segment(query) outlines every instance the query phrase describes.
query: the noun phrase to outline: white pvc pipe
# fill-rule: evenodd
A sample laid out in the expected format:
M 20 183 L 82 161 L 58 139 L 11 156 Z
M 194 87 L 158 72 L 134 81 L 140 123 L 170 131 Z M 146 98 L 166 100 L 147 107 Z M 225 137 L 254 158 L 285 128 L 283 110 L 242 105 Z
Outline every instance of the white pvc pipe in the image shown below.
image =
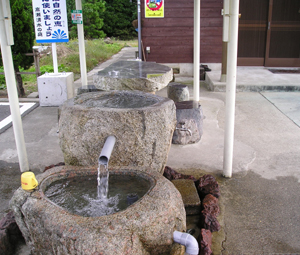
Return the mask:
M 138 49 L 139 59 L 142 60 L 142 50 L 141 41 L 142 43 L 141 38 L 141 4 L 140 0 L 138 0 L 137 3 L 138 20 Z
M 84 38 L 84 31 L 83 24 L 77 24 L 78 40 L 79 48 L 80 62 L 81 78 L 82 86 L 84 86 L 88 85 L 87 78 L 86 59 L 85 49 Z M 78 10 L 82 10 L 82 4 L 81 0 L 76 0 L 76 9 Z
M 53 65 L 54 73 L 57 74 L 58 74 L 58 69 L 57 54 L 57 50 L 56 43 L 52 43 L 52 51 Z
M 104 165 L 108 165 L 109 160 L 113 149 L 115 144 L 116 138 L 113 136 L 108 136 L 103 147 L 98 160 L 99 164 Z
M 9 100 L 12 119 L 14 133 L 17 151 L 19 160 L 19 164 L 21 172 L 28 171 L 29 167 L 26 149 L 21 118 L 19 106 L 19 103 L 14 70 L 13 66 L 13 62 L 11 48 L 7 40 L 5 24 L 4 25 L 3 7 L 0 3 L 0 41 L 2 57 L 3 64 L 5 75 L 5 80 L 6 80 L 8 96 Z
M 235 108 L 236 90 L 236 80 L 237 60 L 238 38 L 239 4 L 239 0 L 230 0 L 230 26 L 229 30 L 230 32 L 228 46 L 227 72 L 226 93 L 226 107 L 225 128 L 224 147 L 223 170 L 223 175 L 230 178 L 232 175 L 233 149 L 234 139 Z
M 200 85 L 199 87 L 200 81 L 200 32 L 200 0 L 194 0 L 194 66 L 193 74 L 194 72 L 194 78 L 193 95 L 194 101 L 199 101 L 200 89 Z
M 198 255 L 199 251 L 199 246 L 197 240 L 191 235 L 187 233 L 183 233 L 178 231 L 174 231 L 173 234 L 174 243 L 175 242 L 185 246 L 186 248 L 185 254 L 192 255 Z

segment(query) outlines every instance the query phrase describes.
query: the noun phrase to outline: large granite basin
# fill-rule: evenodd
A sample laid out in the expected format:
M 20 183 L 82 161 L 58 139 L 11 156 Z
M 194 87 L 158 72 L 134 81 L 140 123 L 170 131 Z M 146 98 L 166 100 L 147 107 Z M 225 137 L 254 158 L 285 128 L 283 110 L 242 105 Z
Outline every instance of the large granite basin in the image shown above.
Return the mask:
M 148 93 L 137 91 L 112 91 L 110 92 L 97 92 L 85 93 L 67 101 L 60 107 L 59 130 L 60 143 L 64 156 L 65 163 L 69 165 L 77 165 L 86 166 L 95 165 L 101 150 L 107 137 L 111 135 L 116 136 L 116 143 L 109 162 L 110 166 L 146 166 L 156 170 L 162 173 L 167 160 L 168 153 L 171 145 L 172 136 L 176 125 L 176 111 L 174 102 L 172 100 Z
M 119 174 L 121 179 L 123 174 L 139 174 L 152 182 L 151 187 L 147 193 L 136 202 L 124 210 L 113 214 L 97 217 L 85 217 L 71 213 L 47 199 L 44 192 L 48 185 L 61 178 L 67 178 L 85 175 L 90 175 L 96 177 L 97 168 L 63 166 L 53 168 L 36 177 L 40 184 L 37 190 L 29 192 L 19 188 L 15 193 L 10 203 L 14 213 L 16 221 L 28 245 L 31 249 L 32 254 L 50 255 L 55 254 L 66 254 L 70 255 L 81 254 L 94 254 L 113 255 L 136 254 L 143 255 L 158 254 L 169 254 L 173 244 L 172 235 L 174 231 L 185 231 L 186 226 L 185 219 L 185 210 L 180 193 L 173 184 L 156 171 L 138 168 L 115 168 L 110 170 L 112 174 Z

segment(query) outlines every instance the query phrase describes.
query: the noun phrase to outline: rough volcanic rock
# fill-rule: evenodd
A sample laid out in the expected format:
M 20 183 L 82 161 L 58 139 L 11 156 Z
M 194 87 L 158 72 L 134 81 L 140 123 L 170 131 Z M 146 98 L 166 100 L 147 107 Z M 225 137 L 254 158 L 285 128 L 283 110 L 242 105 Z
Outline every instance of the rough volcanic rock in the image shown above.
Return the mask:
M 196 184 L 197 186 L 198 191 L 200 195 L 200 198 L 203 199 L 207 194 L 211 194 L 217 198 L 219 198 L 220 194 L 220 190 L 219 185 L 215 178 L 211 175 L 205 175 L 200 178 L 199 179 Z
M 211 212 L 209 210 L 205 209 L 201 211 L 200 224 L 201 227 L 210 230 L 211 232 L 215 232 L 220 230 L 220 228 L 221 228 L 216 216 L 217 215 L 211 214 Z
M 89 166 L 97 164 L 99 155 L 107 137 L 111 135 L 116 137 L 116 142 L 109 162 L 109 166 L 146 166 L 157 170 L 162 173 L 166 162 L 171 143 L 172 135 L 176 125 L 175 108 L 174 102 L 169 99 L 138 91 L 116 91 L 112 92 L 103 92 L 85 93 L 67 101 L 60 107 L 59 129 L 60 145 L 63 152 L 66 165 L 70 165 Z
M 171 180 L 182 179 L 189 179 L 195 181 L 196 181 L 196 177 L 195 179 L 192 175 L 185 175 L 177 172 L 170 167 L 166 166 L 164 169 L 164 174 L 163 172 L 164 178 L 165 176 L 168 180 L 173 181 Z
M 213 215 L 217 217 L 219 215 L 220 211 L 220 209 L 218 203 L 218 198 L 210 194 L 206 195 L 202 202 L 202 205 L 203 209 L 209 212 Z
M 185 231 L 186 227 L 186 217 L 183 203 L 180 194 L 173 184 L 156 171 L 149 169 L 134 168 L 134 171 L 141 170 L 144 175 L 148 174 L 155 179 L 155 186 L 151 189 L 141 198 L 135 203 L 124 210 L 113 214 L 99 217 L 85 217 L 72 214 L 62 208 L 55 205 L 45 198 L 43 191 L 51 181 L 51 178 L 59 178 L 69 176 L 75 176 L 89 173 L 96 177 L 98 169 L 94 168 L 67 166 L 51 168 L 42 174 L 36 176 L 39 183 L 39 190 L 31 192 L 24 191 L 20 188 L 16 191 L 10 203 L 15 215 L 17 224 L 22 232 L 27 244 L 31 249 L 33 254 L 41 254 L 45 255 L 60 254 L 66 254 L 70 255 L 81 254 L 92 254 L 115 255 L 134 254 L 141 255 L 170 254 L 173 242 L 172 236 L 173 230 Z M 121 172 L 126 170 L 126 168 L 116 168 L 111 171 Z
M 201 229 L 200 236 L 199 234 L 198 242 L 200 245 L 200 255 L 211 255 L 212 253 L 211 247 L 212 243 L 212 235 L 210 231 L 205 229 Z

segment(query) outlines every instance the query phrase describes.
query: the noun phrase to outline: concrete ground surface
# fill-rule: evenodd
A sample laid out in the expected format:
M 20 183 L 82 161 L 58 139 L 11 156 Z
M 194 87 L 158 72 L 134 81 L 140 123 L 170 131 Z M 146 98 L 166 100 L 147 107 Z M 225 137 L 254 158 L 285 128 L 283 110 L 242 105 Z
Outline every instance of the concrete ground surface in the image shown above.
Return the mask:
M 172 145 L 169 153 L 167 165 L 179 172 L 199 177 L 208 172 L 216 176 L 221 187 L 221 213 L 219 217 L 222 229 L 213 235 L 213 254 L 300 254 L 300 187 L 299 183 L 300 175 L 300 130 L 299 126 L 300 112 L 300 92 L 280 92 L 274 91 L 262 92 L 240 92 L 236 94 L 235 135 L 234 145 L 233 174 L 232 179 L 222 178 L 223 159 L 226 93 L 208 91 L 206 83 L 202 82 L 200 92 L 200 100 L 205 118 L 203 124 L 204 133 L 199 143 L 191 145 Z M 38 107 L 23 117 L 23 128 L 30 167 L 35 173 L 39 173 L 47 166 L 58 163 L 63 161 L 63 156 L 59 147 L 57 107 Z M 9 201 L 13 193 L 20 185 L 20 174 L 14 138 L 13 129 L 9 128 L 0 135 L 0 219 L 7 212 Z M 133 58 L 135 48 L 124 48 L 121 53 L 114 56 L 113 61 L 128 58 Z M 176 82 L 181 82 L 189 85 L 191 98 L 192 96 L 192 78 L 176 75 Z M 28 249 L 24 246 L 16 254 L 29 254 Z M 156 93 L 161 96 L 167 96 L 166 88 Z M 294 74 L 293 79 L 300 80 L 300 74 Z

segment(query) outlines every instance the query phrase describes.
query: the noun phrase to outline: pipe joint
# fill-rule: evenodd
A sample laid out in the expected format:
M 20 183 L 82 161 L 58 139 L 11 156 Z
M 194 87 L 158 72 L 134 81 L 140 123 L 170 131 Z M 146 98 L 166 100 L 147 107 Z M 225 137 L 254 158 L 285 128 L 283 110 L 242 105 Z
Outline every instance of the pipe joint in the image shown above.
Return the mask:
M 186 254 L 193 255 L 198 255 L 199 251 L 199 246 L 197 240 L 191 235 L 187 233 L 183 233 L 178 231 L 174 231 L 173 234 L 173 238 L 175 243 L 176 242 L 186 247 Z

